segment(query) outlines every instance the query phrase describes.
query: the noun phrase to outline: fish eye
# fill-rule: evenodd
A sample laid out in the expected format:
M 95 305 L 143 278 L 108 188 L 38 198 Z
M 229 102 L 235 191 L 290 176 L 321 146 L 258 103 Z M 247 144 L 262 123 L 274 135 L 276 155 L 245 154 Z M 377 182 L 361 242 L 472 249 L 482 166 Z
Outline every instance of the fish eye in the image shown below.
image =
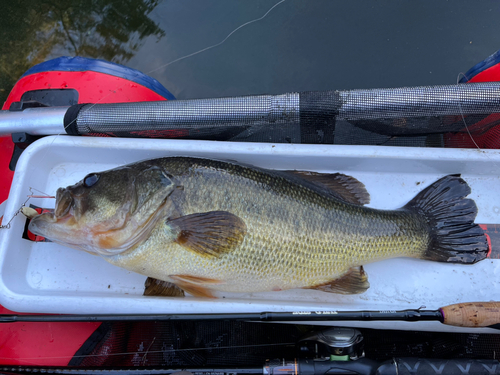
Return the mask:
M 97 183 L 99 179 L 99 174 L 93 173 L 86 176 L 83 181 L 83 185 L 88 188 L 91 187 Z

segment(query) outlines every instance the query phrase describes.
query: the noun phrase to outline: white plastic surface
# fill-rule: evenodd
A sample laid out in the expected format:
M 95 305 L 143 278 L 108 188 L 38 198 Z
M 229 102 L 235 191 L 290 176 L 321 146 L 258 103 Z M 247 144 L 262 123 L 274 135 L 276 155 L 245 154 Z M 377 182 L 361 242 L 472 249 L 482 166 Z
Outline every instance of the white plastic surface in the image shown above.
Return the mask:
M 9 309 L 20 312 L 57 313 L 201 313 L 324 310 L 398 310 L 418 308 L 425 305 L 427 309 L 435 309 L 449 304 L 472 301 L 500 301 L 500 287 L 498 282 L 500 260 L 485 260 L 475 265 L 446 264 L 420 260 L 399 258 L 365 265 L 371 287 L 366 293 L 359 295 L 338 295 L 312 290 L 293 290 L 278 292 L 243 294 L 226 294 L 220 299 L 142 297 L 144 277 L 116 267 L 96 256 L 52 243 L 36 243 L 21 239 L 26 220 L 22 215 L 16 215 L 10 229 L 0 231 L 0 303 Z M 403 205 L 421 190 L 444 175 L 460 173 L 472 188 L 471 196 L 479 208 L 476 223 L 500 223 L 500 152 L 493 150 L 483 151 L 473 150 L 355 146 L 296 145 L 141 139 L 128 139 L 57 136 L 44 138 L 31 145 L 22 155 L 18 163 L 3 220 L 13 216 L 29 194 L 30 186 L 53 196 L 57 188 L 75 183 L 89 173 L 145 159 L 176 155 L 193 156 L 235 160 L 268 168 L 339 172 L 354 176 L 365 184 L 371 196 L 370 206 L 383 209 L 394 209 Z M 350 322 L 344 325 L 376 328 L 454 331 L 467 329 L 454 328 L 435 322 Z M 34 198 L 29 203 L 48 208 L 53 207 L 56 200 Z

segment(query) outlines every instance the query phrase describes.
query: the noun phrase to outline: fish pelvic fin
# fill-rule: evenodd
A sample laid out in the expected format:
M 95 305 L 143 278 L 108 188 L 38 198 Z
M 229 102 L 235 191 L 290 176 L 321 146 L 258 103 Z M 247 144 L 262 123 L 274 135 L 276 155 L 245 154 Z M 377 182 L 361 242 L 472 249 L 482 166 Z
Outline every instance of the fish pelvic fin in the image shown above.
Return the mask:
M 370 286 L 367 276 L 362 266 L 354 267 L 349 269 L 346 274 L 345 274 L 339 278 L 329 282 L 325 284 L 318 285 L 311 287 L 306 288 L 308 289 L 314 289 L 326 292 L 340 294 L 360 294 L 365 292 Z
M 424 259 L 443 262 L 473 264 L 487 257 L 489 248 L 485 234 L 481 227 L 474 223 L 477 213 L 477 207 L 474 200 L 464 198 L 470 194 L 471 190 L 467 183 L 458 174 L 445 176 L 422 191 L 403 208 L 417 212 L 425 217 L 430 227 L 430 242 L 427 250 L 422 257 Z
M 246 234 L 246 225 L 244 221 L 234 214 L 224 211 L 211 211 L 211 212 L 191 214 L 174 219 L 168 220 L 167 224 L 174 228 L 178 233 L 175 241 L 180 245 L 203 256 L 212 257 L 216 257 L 232 250 L 241 244 Z
M 302 178 L 319 186 L 328 189 L 337 198 L 346 202 L 357 205 L 364 205 L 370 203 L 370 196 L 363 183 L 353 177 L 339 173 L 335 173 L 329 174 L 305 171 L 286 171 L 286 172 Z
M 153 296 L 176 297 L 184 297 L 185 295 L 184 291 L 176 285 L 170 282 L 159 280 L 154 278 L 148 277 L 145 283 L 145 289 L 143 295 L 146 296 Z

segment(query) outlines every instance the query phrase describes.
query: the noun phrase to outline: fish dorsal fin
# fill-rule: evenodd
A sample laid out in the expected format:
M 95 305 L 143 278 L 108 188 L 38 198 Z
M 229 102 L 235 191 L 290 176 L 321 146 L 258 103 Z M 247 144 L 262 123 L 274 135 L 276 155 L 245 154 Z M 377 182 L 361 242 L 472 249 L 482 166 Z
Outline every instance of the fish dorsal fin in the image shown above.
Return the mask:
M 175 241 L 180 245 L 203 256 L 215 257 L 232 250 L 241 244 L 246 234 L 246 225 L 242 219 L 231 213 L 224 211 L 211 211 L 204 213 L 199 213 L 182 216 L 172 220 L 167 221 L 167 224 L 177 231 L 177 237 Z
M 325 292 L 341 294 L 359 294 L 364 292 L 368 289 L 370 285 L 366 274 L 362 266 L 354 267 L 348 270 L 348 272 L 341 277 L 325 284 L 320 285 L 309 288 L 314 289 L 320 290 Z
M 169 277 L 181 288 L 190 294 L 196 297 L 202 297 L 215 298 L 211 291 L 211 287 L 217 285 L 222 284 L 221 280 L 212 279 L 208 278 L 188 275 L 170 275 Z
M 185 296 L 184 291 L 176 285 L 170 282 L 159 280 L 154 278 L 148 277 L 145 283 L 145 289 L 143 295 L 146 296 L 153 296 L 176 297 L 181 297 Z
M 346 202 L 358 205 L 364 205 L 370 203 L 370 196 L 366 189 L 364 184 L 355 178 L 350 176 L 339 173 L 328 174 L 315 172 L 303 171 L 288 171 L 288 172 L 300 177 L 315 184 L 328 189 L 338 198 L 343 200 Z

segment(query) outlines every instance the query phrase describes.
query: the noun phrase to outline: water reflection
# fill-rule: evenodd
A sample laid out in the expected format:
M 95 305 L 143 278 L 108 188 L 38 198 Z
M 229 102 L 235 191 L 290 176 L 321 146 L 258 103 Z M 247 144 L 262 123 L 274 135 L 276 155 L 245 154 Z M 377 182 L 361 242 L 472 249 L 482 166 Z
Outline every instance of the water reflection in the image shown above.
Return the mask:
M 0 103 L 4 102 L 13 85 L 26 70 L 32 66 L 48 59 L 62 55 L 98 58 L 120 63 L 124 63 L 132 57 L 142 45 L 145 38 L 153 36 L 160 40 L 165 34 L 164 30 L 148 16 L 162 0 L 121 0 L 112 2 L 108 0 L 40 0 L 36 1 L 20 0 L 21 1 L 2 2 L 2 12 L 4 16 L 0 25 Z

